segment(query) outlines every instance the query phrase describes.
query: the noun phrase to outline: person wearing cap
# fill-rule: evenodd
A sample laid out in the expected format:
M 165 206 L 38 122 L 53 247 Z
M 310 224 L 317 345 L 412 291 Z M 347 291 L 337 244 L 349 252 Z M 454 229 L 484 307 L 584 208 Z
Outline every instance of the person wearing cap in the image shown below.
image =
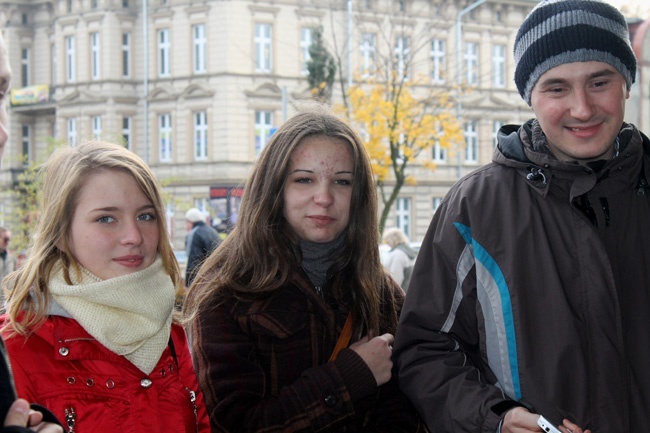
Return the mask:
M 206 223 L 206 215 L 197 208 L 191 208 L 185 213 L 186 227 L 188 233 L 186 237 L 186 247 L 187 261 L 185 281 L 186 287 L 189 287 L 193 281 L 202 263 L 221 242 L 218 232 L 212 227 Z
M 515 39 L 515 84 L 523 99 L 530 105 L 536 117 L 520 126 L 505 126 L 498 132 L 498 145 L 491 162 L 454 184 L 434 216 L 422 244 L 396 334 L 395 356 L 400 386 L 424 418 L 431 432 L 538 432 L 540 415 L 559 426 L 562 433 L 647 431 L 650 424 L 650 312 L 650 188 L 650 141 L 633 125 L 624 122 L 625 104 L 637 70 L 625 19 L 612 5 L 596 0 L 546 0 L 539 3 L 524 20 Z

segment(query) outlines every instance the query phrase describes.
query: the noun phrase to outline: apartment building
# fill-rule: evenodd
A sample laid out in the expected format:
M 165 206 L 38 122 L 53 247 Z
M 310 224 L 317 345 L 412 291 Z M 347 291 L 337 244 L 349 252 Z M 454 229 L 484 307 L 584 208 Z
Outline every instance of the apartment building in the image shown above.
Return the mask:
M 25 166 L 45 159 L 53 140 L 73 145 L 95 137 L 120 142 L 145 159 L 165 186 L 168 216 L 176 249 L 182 249 L 185 235 L 183 216 L 186 209 L 194 205 L 225 221 L 235 222 L 243 184 L 254 161 L 276 127 L 311 98 L 306 75 L 306 63 L 314 28 L 321 27 L 330 52 L 340 59 L 342 79 L 354 84 L 385 55 L 408 59 L 409 74 L 426 78 L 422 86 L 436 86 L 454 92 L 459 82 L 470 89 L 456 104 L 464 130 L 465 143 L 457 149 L 435 148 L 423 158 L 437 162 L 435 172 L 416 164 L 411 168 L 418 185 L 404 186 L 386 225 L 402 227 L 413 241 L 423 238 L 432 215 L 448 188 L 461 176 L 492 160 L 495 132 L 502 124 L 523 122 L 533 114 L 514 88 L 512 48 L 517 28 L 536 0 L 355 0 L 0 0 L 0 18 L 14 72 L 12 102 L 9 111 L 11 136 L 0 171 L 0 223 L 11 226 L 16 206 L 9 191 Z M 332 103 L 341 103 L 341 86 L 335 85 Z

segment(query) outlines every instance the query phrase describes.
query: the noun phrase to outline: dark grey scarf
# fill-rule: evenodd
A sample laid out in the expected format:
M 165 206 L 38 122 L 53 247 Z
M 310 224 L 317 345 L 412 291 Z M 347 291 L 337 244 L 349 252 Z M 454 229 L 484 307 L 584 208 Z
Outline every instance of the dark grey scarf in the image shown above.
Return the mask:
M 302 253 L 302 268 L 304 269 L 313 285 L 318 288 L 322 288 L 327 280 L 327 273 L 333 262 L 333 254 L 343 246 L 345 238 L 345 230 L 339 236 L 330 242 L 322 243 L 318 243 L 301 240 L 300 245 Z

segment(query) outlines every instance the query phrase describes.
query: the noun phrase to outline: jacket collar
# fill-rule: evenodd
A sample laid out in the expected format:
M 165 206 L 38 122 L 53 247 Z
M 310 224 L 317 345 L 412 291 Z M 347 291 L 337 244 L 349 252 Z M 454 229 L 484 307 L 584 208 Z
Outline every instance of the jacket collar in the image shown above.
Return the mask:
M 633 188 L 637 186 L 643 165 L 643 156 L 650 156 L 650 140 L 633 125 L 624 123 L 618 137 L 621 143 L 621 151 L 619 156 L 605 162 L 597 172 L 593 167 L 580 165 L 576 162 L 568 162 L 560 161 L 549 152 L 534 148 L 532 137 L 534 118 L 522 125 L 507 125 L 501 128 L 497 135 L 498 145 L 494 152 L 493 161 L 497 164 L 515 168 L 526 177 L 527 182 L 539 193 L 545 196 L 549 193 L 551 186 L 566 188 L 570 201 L 594 188 L 597 183 L 607 178 L 613 177 L 617 179 L 616 184 L 627 186 L 634 182 Z M 647 180 L 649 167 L 645 167 Z

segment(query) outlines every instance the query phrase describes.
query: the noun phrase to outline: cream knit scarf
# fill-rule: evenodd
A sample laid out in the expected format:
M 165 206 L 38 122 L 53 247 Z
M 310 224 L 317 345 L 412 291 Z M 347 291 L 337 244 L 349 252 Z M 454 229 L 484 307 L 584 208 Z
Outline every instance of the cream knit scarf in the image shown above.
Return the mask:
M 61 265 L 54 269 L 49 285 L 50 291 L 55 301 L 62 307 L 90 334 L 106 347 L 115 353 L 124 356 L 147 375 L 154 369 L 168 342 L 170 335 L 175 292 L 172 280 L 163 268 L 162 260 L 159 256 L 152 265 L 142 271 L 106 280 L 102 280 L 84 269 L 81 281 L 73 281 L 74 285 L 69 285 L 64 281 Z M 71 277 L 76 278 L 73 271 Z

